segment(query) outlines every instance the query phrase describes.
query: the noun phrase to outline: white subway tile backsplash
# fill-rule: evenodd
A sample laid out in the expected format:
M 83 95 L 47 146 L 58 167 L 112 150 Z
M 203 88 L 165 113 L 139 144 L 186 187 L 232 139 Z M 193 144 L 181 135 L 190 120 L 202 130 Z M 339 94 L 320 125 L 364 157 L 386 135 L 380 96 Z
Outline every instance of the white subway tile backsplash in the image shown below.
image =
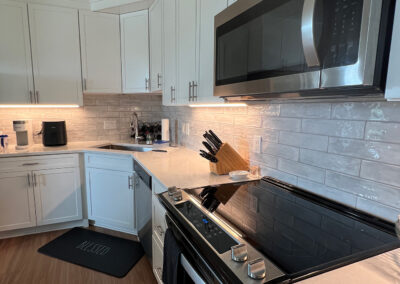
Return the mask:
M 349 156 L 386 163 L 390 163 L 400 165 L 400 145 L 398 144 L 375 142 L 361 140 L 345 139 L 333 137 L 329 139 L 329 152 L 338 154 L 343 155 Z M 399 153 L 398 155 L 394 155 L 394 153 Z
M 400 213 L 400 167 L 396 167 L 400 161 L 400 122 L 400 103 L 386 102 L 341 102 L 337 103 L 287 103 L 283 104 L 251 103 L 248 107 L 240 108 L 210 109 L 191 109 L 187 107 L 163 107 L 163 112 L 166 117 L 177 118 L 195 125 L 195 131 L 189 136 L 182 136 L 182 144 L 197 150 L 205 130 L 213 129 L 226 141 L 237 147 L 250 161 L 252 165 L 259 165 L 263 175 L 271 176 L 292 184 L 297 184 L 315 193 L 351 206 L 355 208 L 357 199 L 359 203 L 357 208 L 385 218 L 389 215 L 394 218 Z M 260 154 L 254 153 L 252 148 L 254 136 L 261 136 L 264 153 Z M 220 117 L 214 121 L 204 121 L 218 115 L 226 115 L 230 118 Z M 262 117 L 262 128 L 250 125 L 259 125 L 259 117 Z M 371 201 L 371 206 L 366 205 Z
M 302 126 L 302 131 L 306 133 L 326 135 L 329 136 L 334 136 L 350 138 L 363 138 L 364 134 L 365 122 L 359 121 L 347 121 L 333 120 L 311 119 L 303 119 Z
M 33 123 L 33 129 L 35 133 L 40 131 L 42 121 L 55 119 L 60 120 L 66 120 L 68 141 L 72 142 L 79 141 L 122 140 L 126 140 L 130 138 L 129 124 L 133 111 L 137 111 L 139 118 L 144 121 L 157 121 L 162 119 L 160 95 L 138 94 L 140 95 L 102 95 L 86 94 L 84 97 L 84 106 L 76 109 L 48 109 L 32 108 L 10 109 L 0 109 L 0 130 L 10 135 L 10 144 L 15 144 L 15 134 L 12 128 L 12 121 L 16 119 L 31 119 Z M 41 136 L 35 136 L 35 143 L 41 143 Z
M 400 166 L 397 166 L 380 163 L 368 161 L 363 161 L 361 167 L 361 171 L 360 176 L 363 178 L 372 180 L 399 187 L 400 187 Z
M 305 149 L 301 149 L 300 156 L 300 162 L 322 168 L 345 173 L 352 175 L 358 175 L 360 170 L 361 161 L 358 159 L 328 153 L 310 150 Z

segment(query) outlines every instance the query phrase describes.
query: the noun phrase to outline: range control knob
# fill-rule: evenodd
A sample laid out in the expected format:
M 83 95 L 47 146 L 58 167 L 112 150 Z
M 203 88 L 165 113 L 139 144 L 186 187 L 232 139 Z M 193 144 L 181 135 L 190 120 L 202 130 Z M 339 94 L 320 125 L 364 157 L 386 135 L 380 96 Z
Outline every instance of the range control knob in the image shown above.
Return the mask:
M 173 196 L 173 194 L 175 194 L 178 190 L 176 186 L 172 186 L 174 187 L 169 187 L 168 190 L 168 194 L 169 196 Z
M 261 279 L 265 278 L 266 274 L 266 269 L 264 260 L 261 258 L 259 258 L 248 262 L 248 276 L 253 279 Z
M 173 194 L 172 197 L 174 201 L 181 201 L 182 199 L 182 192 L 183 191 L 179 190 Z
M 232 260 L 234 260 L 236 262 L 242 262 L 246 261 L 248 257 L 247 248 L 245 244 L 240 244 L 231 247 L 231 254 Z

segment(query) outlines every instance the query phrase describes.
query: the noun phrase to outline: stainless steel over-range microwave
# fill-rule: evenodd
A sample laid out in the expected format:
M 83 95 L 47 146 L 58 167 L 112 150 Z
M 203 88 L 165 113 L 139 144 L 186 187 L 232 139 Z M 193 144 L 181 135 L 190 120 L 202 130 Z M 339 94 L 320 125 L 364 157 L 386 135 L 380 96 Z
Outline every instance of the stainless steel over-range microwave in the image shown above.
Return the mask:
M 382 92 L 385 86 L 395 0 L 239 0 L 215 17 L 215 58 L 214 95 L 224 97 L 229 100 L 252 100 L 279 98 L 325 97 L 331 95 L 363 95 Z

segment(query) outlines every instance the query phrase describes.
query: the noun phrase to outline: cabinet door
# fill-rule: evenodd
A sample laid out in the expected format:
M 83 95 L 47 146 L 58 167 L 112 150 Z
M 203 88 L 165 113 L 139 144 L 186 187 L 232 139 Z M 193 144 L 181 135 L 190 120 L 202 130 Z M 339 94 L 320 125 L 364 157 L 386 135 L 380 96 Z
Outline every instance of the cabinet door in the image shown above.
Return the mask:
M 80 176 L 78 168 L 65 168 L 61 169 L 34 171 L 33 176 L 35 191 L 35 198 L 37 221 L 37 225 L 44 225 L 64 222 L 82 219 L 82 202 Z
M 121 65 L 120 42 L 119 16 L 109 14 L 84 11 L 79 11 L 80 25 L 81 49 L 82 60 L 83 88 L 85 93 L 121 93 Z
M 149 10 L 149 16 L 150 46 L 150 72 L 151 92 L 160 91 L 162 87 L 162 43 L 162 23 L 163 15 L 162 10 L 163 2 L 160 0 L 156 0 Z
M 13 1 L 2 1 L 0 4 L 0 36 L 1 40 L 0 55 L 0 104 L 22 104 L 31 103 L 31 92 L 33 92 L 33 84 L 31 56 L 27 8 L 26 4 Z
M 202 0 L 198 1 L 199 37 L 199 49 L 198 72 L 199 76 L 198 93 L 198 97 L 197 101 L 206 103 L 215 102 L 223 102 L 223 100 L 217 97 L 214 97 L 214 51 L 215 40 L 214 29 L 214 17 L 228 6 L 226 0 Z
M 136 228 L 134 212 L 134 192 L 130 186 L 132 173 L 122 172 L 90 168 L 89 167 L 87 175 L 88 181 L 89 211 L 89 219 L 93 220 L 101 226 L 105 226 L 111 229 L 116 229 L 131 233 L 135 233 Z
M 177 97 L 178 104 L 187 104 L 193 102 L 193 93 L 192 81 L 197 85 L 196 62 L 196 41 L 197 25 L 196 21 L 197 7 L 196 0 L 177 0 L 178 7 L 177 8 L 178 13 L 177 17 L 178 21 L 177 25 L 178 29 L 178 72 L 179 94 Z
M 74 9 L 56 7 L 33 4 L 29 4 L 29 16 L 31 36 L 33 65 L 35 89 L 37 93 L 38 102 L 42 104 L 82 104 L 81 60 L 80 55 L 79 30 L 78 21 L 78 11 Z
M 172 105 L 176 104 L 177 84 L 177 53 L 176 18 L 176 0 L 164 0 L 163 11 L 163 54 L 163 105 Z
M 121 39 L 122 65 L 123 87 L 123 93 L 139 93 L 148 92 L 150 87 L 149 84 L 149 44 L 148 21 L 148 10 L 125 14 L 120 16 L 121 24 Z
M 35 210 L 35 206 L 33 188 L 31 185 L 31 177 L 30 172 L 26 171 L 27 172 L 10 173 L 0 174 L 0 231 L 12 230 L 36 226 Z

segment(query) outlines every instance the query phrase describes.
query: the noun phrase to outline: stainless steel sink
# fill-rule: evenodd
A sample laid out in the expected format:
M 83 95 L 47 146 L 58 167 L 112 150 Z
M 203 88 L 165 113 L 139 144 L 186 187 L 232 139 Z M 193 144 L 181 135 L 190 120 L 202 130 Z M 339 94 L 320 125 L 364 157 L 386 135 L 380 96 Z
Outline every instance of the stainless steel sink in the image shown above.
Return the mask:
M 117 150 L 124 151 L 145 152 L 147 152 L 152 150 L 152 148 L 147 147 L 143 146 L 133 145 L 115 144 L 105 144 L 107 145 L 103 145 L 94 147 L 94 148 L 101 149 Z

